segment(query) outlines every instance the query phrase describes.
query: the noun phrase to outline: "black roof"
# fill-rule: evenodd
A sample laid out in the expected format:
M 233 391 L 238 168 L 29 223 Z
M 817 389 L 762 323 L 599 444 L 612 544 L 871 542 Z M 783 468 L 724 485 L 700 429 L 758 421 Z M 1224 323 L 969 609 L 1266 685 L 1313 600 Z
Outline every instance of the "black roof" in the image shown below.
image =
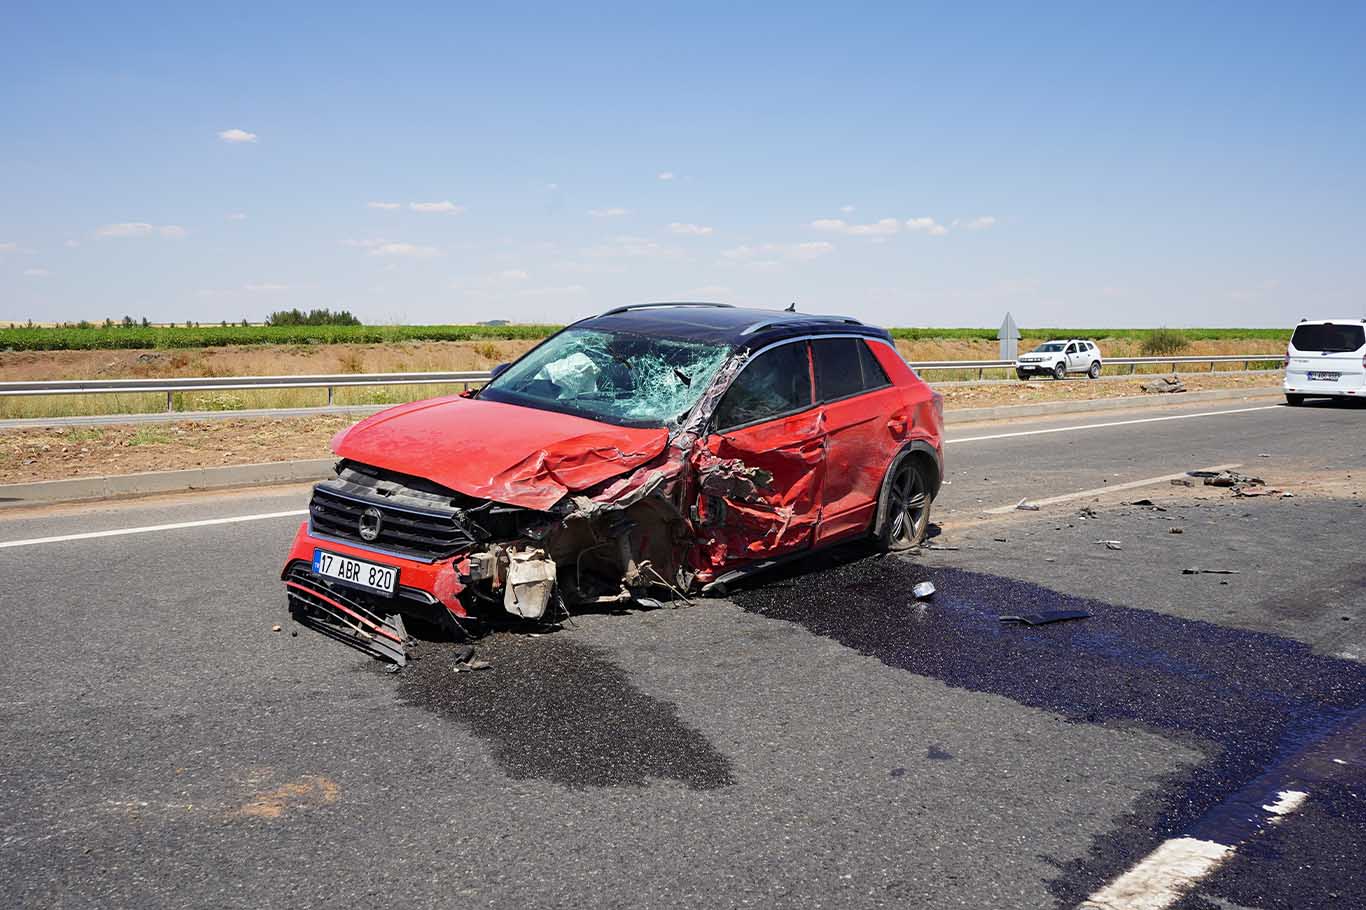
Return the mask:
M 684 303 L 659 303 L 617 308 L 600 315 L 579 321 L 574 326 L 609 332 L 626 332 L 754 349 L 784 338 L 809 334 L 851 334 L 890 340 L 890 334 L 884 329 L 864 324 L 848 317 L 734 307 L 722 304 Z

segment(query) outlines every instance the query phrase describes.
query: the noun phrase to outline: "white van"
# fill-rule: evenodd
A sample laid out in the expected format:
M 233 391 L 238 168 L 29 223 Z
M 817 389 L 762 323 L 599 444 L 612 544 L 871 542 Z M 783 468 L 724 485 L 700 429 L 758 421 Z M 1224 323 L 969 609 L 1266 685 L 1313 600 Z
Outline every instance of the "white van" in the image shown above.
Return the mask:
M 1287 350 L 1284 389 L 1288 405 L 1301 405 L 1306 397 L 1366 398 L 1366 319 L 1339 320 L 1303 320 L 1296 326 Z

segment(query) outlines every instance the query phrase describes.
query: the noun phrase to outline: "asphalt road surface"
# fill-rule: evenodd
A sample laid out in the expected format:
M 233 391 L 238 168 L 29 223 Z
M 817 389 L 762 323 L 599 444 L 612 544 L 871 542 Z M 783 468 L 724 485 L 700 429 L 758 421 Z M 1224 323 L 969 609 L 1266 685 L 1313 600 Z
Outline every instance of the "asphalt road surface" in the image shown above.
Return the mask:
M 933 546 L 914 559 L 874 558 L 854 547 L 820 557 L 719 599 L 673 609 L 582 616 L 553 634 L 497 634 L 478 646 L 485 672 L 451 673 L 451 647 L 432 643 L 400 674 L 308 631 L 292 637 L 276 573 L 307 496 L 304 486 L 9 513 L 0 519 L 0 596 L 6 631 L 0 671 L 0 889 L 5 905 L 31 907 L 820 907 L 1031 908 L 1093 906 L 1206 910 L 1361 907 L 1366 889 L 1366 513 L 1366 409 L 1259 405 L 954 427 Z M 1293 495 L 1240 499 L 1228 490 L 1172 485 L 1168 475 L 1232 463 Z M 1089 618 L 1034 627 L 1002 623 L 999 616 L 1081 609 Z M 917 606 L 909 587 L 931 579 L 940 592 Z M 1042 502 L 1038 512 L 1011 509 L 1021 498 Z

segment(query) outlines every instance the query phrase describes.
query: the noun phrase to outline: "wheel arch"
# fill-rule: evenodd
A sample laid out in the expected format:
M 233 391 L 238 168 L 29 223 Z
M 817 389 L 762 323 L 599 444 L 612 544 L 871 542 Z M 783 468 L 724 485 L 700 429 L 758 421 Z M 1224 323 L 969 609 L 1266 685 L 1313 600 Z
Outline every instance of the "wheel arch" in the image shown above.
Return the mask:
M 880 485 L 876 509 L 871 527 L 875 530 L 881 527 L 886 515 L 888 498 L 887 493 L 895 469 L 904 458 L 914 458 L 925 466 L 931 485 L 931 501 L 936 500 L 942 484 L 943 467 L 941 453 L 924 440 L 912 440 L 901 447 L 889 462 Z

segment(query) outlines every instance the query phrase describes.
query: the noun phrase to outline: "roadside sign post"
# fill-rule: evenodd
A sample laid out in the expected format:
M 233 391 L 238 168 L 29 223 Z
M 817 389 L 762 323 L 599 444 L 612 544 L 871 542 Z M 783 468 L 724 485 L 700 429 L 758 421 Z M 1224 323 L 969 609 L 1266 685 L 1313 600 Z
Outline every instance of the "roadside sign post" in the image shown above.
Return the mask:
M 1018 355 L 1018 344 L 1021 336 L 1018 328 L 1011 314 L 1008 311 L 998 332 L 999 346 L 999 359 L 1003 361 L 1014 361 Z

